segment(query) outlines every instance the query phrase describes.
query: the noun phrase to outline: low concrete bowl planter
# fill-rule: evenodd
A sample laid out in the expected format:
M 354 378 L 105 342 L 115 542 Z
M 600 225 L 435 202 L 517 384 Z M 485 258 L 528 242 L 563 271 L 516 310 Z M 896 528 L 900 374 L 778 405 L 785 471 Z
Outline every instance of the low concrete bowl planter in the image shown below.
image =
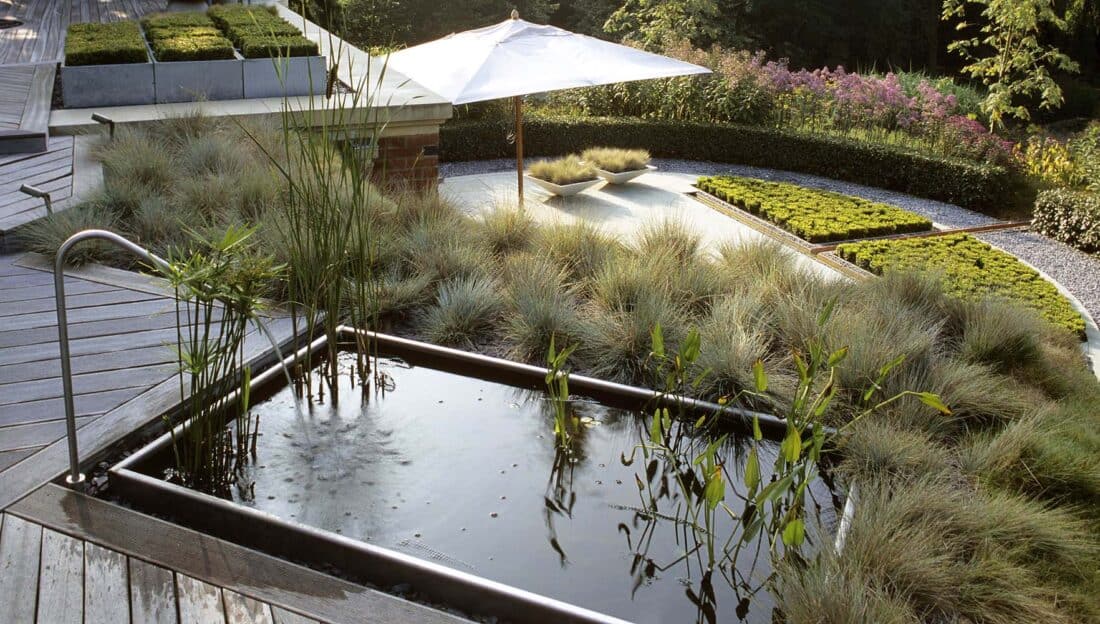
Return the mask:
M 240 58 L 219 60 L 154 62 L 153 67 L 157 103 L 192 102 L 202 100 L 217 100 L 240 99 L 244 98 L 243 77 L 243 62 Z
M 64 106 L 68 108 L 83 108 L 105 106 L 141 105 L 152 104 L 155 100 L 154 77 L 154 64 L 150 62 L 97 65 L 61 66 L 62 97 Z
M 610 184 L 619 185 L 624 184 L 646 173 L 657 170 L 657 167 L 652 165 L 646 165 L 646 168 L 620 172 L 612 172 L 597 168 L 596 172 L 598 176 Z
M 258 98 L 313 95 L 324 92 L 327 78 L 327 65 L 325 56 L 310 56 L 306 57 L 243 59 L 243 94 L 245 98 Z
M 524 177 L 551 195 L 564 196 L 562 197 L 575 195 L 600 183 L 600 178 L 564 185 L 560 185 L 529 175 L 525 175 Z

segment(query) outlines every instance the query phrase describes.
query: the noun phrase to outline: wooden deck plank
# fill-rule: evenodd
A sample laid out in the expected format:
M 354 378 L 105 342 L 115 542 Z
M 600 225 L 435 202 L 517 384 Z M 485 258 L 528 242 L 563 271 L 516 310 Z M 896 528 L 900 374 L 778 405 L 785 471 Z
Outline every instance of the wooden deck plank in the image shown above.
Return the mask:
M 141 317 L 170 314 L 174 323 L 176 306 L 174 302 L 163 298 L 102 304 L 93 308 L 88 307 L 69 309 L 66 295 L 67 320 L 70 326 L 92 321 L 124 320 Z M 3 322 L 3 329 L 0 333 L 21 331 L 31 329 L 56 328 L 57 318 L 55 310 L 51 309 L 43 312 L 27 312 L 17 316 L 6 318 Z
M 246 592 L 254 598 L 319 620 L 338 624 L 363 622 L 367 618 L 373 622 L 420 622 L 424 624 L 456 624 L 467 620 L 236 545 L 55 485 L 47 485 L 36 490 L 13 505 L 8 512 L 88 541 L 93 541 L 132 557 L 138 555 L 181 573 L 236 592 Z
M 66 429 L 63 412 L 59 412 L 57 420 L 12 426 L 2 429 L 3 436 L 0 440 L 0 450 L 5 451 L 41 447 L 48 445 L 62 438 L 65 434 Z M 81 417 L 76 418 L 78 428 L 89 421 L 97 413 L 91 416 Z
M 131 368 L 88 373 L 72 377 L 74 396 L 80 397 L 85 395 L 152 385 L 175 374 L 179 370 L 176 365 L 168 363 L 137 368 Z M 7 406 L 51 399 L 57 396 L 59 391 L 60 378 L 52 378 L 0 385 L 0 410 Z M 0 425 L 6 424 L 0 418 Z
M 126 557 L 119 553 L 102 547 L 90 542 L 85 542 L 85 583 L 84 602 L 85 624 L 115 624 L 128 622 L 130 610 L 128 583 L 128 573 Z
M 164 298 L 146 292 L 121 289 L 110 290 L 87 293 L 66 293 L 66 306 L 70 314 L 79 309 L 124 303 L 142 302 Z M 55 308 L 55 300 L 51 297 L 22 301 L 0 302 L 0 318 L 8 316 L 23 315 L 44 312 L 52 312 Z
M 183 574 L 176 574 L 176 584 L 179 612 L 179 620 L 181 624 L 225 624 L 225 615 L 221 589 L 217 587 Z
M 223 594 L 225 613 L 228 624 L 274 624 L 271 608 L 268 604 L 228 589 L 223 589 Z
M 176 327 L 157 329 L 129 334 L 100 336 L 70 340 L 70 356 L 74 357 L 107 353 L 145 347 L 159 346 L 168 348 L 164 345 L 174 344 L 176 339 Z M 58 341 L 56 339 L 31 345 L 0 349 L 0 366 L 3 366 L 48 360 L 58 361 L 59 355 Z
M 29 285 L 10 283 L 6 280 L 0 281 L 0 304 L 6 303 L 17 304 L 42 299 L 49 299 L 53 305 L 54 294 L 51 277 L 50 284 Z M 75 279 L 68 279 L 66 283 L 66 299 L 71 295 L 105 292 L 118 289 L 118 287 L 108 284 L 91 281 Z
M 69 340 L 107 336 L 123 336 L 149 330 L 177 328 L 174 307 L 170 306 L 163 311 L 138 316 L 117 319 L 95 320 L 69 324 Z M 0 349 L 48 343 L 57 338 L 57 328 L 53 327 L 44 327 L 8 332 L 0 332 Z
M 175 350 L 164 345 L 153 346 L 85 356 L 73 356 L 70 360 L 74 376 L 176 362 Z M 44 379 L 60 379 L 60 367 L 56 360 L 30 362 L 21 366 L 0 366 L 0 393 L 5 384 Z
M 34 622 L 36 612 L 42 527 L 18 517 L 6 515 L 0 533 L 0 604 L 4 607 L 5 621 L 11 624 L 30 624 Z
M 272 607 L 273 617 L 275 624 L 319 624 L 318 621 L 280 607 Z
M 32 447 L 22 449 L 0 452 L 0 471 L 4 470 L 24 459 L 41 447 Z
M 41 624 L 83 624 L 84 579 L 84 545 L 82 541 L 49 529 L 44 529 L 42 535 L 41 557 L 37 622 Z
M 132 624 L 174 624 L 178 623 L 176 604 L 176 596 L 172 570 L 143 561 L 132 556 L 129 559 L 129 572 L 131 619 Z

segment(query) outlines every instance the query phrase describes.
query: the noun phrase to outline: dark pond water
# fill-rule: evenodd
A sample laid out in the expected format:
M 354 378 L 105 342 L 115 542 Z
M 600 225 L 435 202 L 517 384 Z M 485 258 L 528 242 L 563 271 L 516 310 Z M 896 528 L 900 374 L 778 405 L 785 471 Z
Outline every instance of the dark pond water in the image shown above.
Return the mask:
M 640 458 L 627 467 L 621 459 L 647 438 L 648 417 L 578 399 L 571 404 L 587 423 L 572 464 L 556 456 L 550 405 L 543 394 L 423 367 L 411 367 L 396 359 L 379 361 L 393 385 L 383 394 L 371 392 L 365 405 L 345 374 L 339 406 L 315 405 L 308 413 L 297 413 L 291 389 L 283 389 L 253 409 L 262 422 L 253 500 L 244 503 L 280 517 L 341 534 L 632 621 L 649 622 L 738 621 L 771 622 L 772 600 L 763 589 L 746 602 L 747 594 L 716 573 L 712 578 L 714 604 L 701 610 L 690 596 L 701 592 L 700 550 L 685 559 L 682 554 L 697 544 L 676 519 L 680 497 L 674 493 L 662 501 L 659 515 L 644 514 L 637 476 L 646 481 L 646 462 Z M 737 557 L 736 571 L 726 571 L 734 583 L 757 587 L 770 571 L 767 555 L 748 548 Z M 734 440 L 721 450 L 730 482 L 739 487 L 746 442 Z M 811 516 L 832 527 L 834 515 L 830 494 L 823 485 L 812 494 Z M 723 513 L 715 534 L 720 548 L 735 526 Z M 706 440 L 686 440 L 682 449 L 692 457 Z M 737 512 L 742 508 L 739 497 L 728 490 L 725 502 Z

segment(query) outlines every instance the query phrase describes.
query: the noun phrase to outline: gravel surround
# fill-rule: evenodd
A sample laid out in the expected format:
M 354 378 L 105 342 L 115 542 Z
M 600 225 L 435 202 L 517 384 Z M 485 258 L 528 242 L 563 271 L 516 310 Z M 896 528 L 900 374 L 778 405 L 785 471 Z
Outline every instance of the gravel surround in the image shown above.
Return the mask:
M 662 172 L 698 175 L 717 175 L 730 174 L 798 184 L 806 187 L 837 192 L 894 205 L 929 218 L 938 226 L 961 228 L 997 224 L 997 219 L 950 204 L 886 190 L 810 175 L 764 168 L 709 162 L 661 159 L 655 159 L 651 162 Z M 1049 276 L 1077 298 L 1094 320 L 1100 319 L 1100 256 L 1086 254 L 1062 243 L 1030 231 L 1012 230 L 979 234 L 978 238 L 1017 256 Z M 440 174 L 442 178 L 514 171 L 516 161 L 509 159 L 439 164 Z

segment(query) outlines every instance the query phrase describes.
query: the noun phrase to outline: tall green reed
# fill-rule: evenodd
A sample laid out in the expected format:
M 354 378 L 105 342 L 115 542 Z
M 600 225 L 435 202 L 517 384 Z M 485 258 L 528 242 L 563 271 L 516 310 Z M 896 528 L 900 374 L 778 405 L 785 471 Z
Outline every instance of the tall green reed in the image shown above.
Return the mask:
M 251 372 L 245 359 L 244 345 L 249 326 L 263 307 L 261 296 L 281 270 L 270 257 L 256 253 L 250 241 L 254 229 L 230 228 L 219 238 L 203 238 L 193 234 L 193 244 L 187 253 L 177 253 L 164 271 L 175 293 L 180 400 L 185 409 L 177 424 L 185 425 L 180 435 L 170 426 L 176 476 L 189 486 L 222 496 L 228 496 L 247 457 L 255 453 L 258 425 L 249 414 L 249 391 Z M 226 426 L 225 415 L 228 411 L 234 414 L 232 427 Z

